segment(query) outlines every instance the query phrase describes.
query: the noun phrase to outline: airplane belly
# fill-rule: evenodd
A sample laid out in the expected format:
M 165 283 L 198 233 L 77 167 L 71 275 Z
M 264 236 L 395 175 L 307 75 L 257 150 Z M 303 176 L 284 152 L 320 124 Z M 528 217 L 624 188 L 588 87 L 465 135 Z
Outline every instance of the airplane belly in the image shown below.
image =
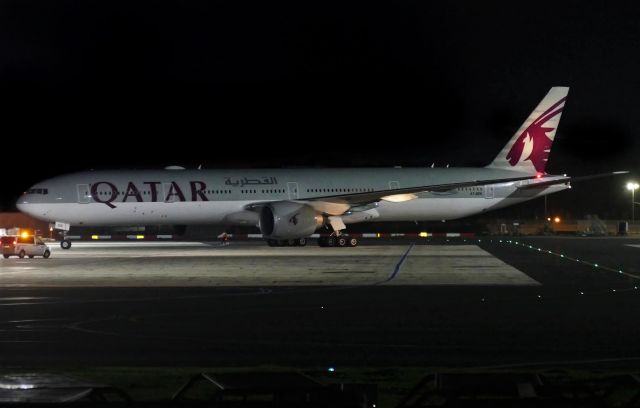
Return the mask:
M 137 203 L 115 203 L 115 209 L 104 204 L 96 203 L 85 204 L 73 203 L 47 204 L 31 204 L 23 206 L 22 210 L 37 218 L 52 222 L 57 221 L 67 222 L 72 225 L 103 226 L 161 225 L 166 224 L 176 225 L 203 224 L 214 224 L 223 223 L 229 214 L 242 212 L 247 202 L 243 201 L 208 201 L 210 202 Z
M 376 221 L 435 221 L 460 218 L 468 216 L 488 210 L 498 203 L 502 199 L 486 199 L 482 197 L 476 198 L 439 198 L 423 198 L 397 203 L 381 202 L 378 208 L 380 216 Z

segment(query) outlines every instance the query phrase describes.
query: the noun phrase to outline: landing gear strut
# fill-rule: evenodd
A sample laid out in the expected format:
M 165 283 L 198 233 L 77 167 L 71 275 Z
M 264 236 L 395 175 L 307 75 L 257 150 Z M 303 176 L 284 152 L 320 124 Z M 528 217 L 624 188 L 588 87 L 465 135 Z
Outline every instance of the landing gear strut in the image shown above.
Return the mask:
M 272 247 L 298 246 L 306 246 L 307 244 L 307 238 L 303 238 L 284 240 L 267 239 L 267 244 Z
M 347 236 L 342 234 L 342 231 L 346 230 L 346 226 L 340 216 L 328 216 L 329 221 L 327 227 L 328 228 L 330 227 L 333 231 L 328 237 L 320 237 L 317 244 L 321 247 L 354 247 L 358 245 L 358 241 L 356 238 Z
M 70 240 L 66 237 L 69 232 L 70 228 L 70 224 L 56 221 L 55 224 L 50 224 L 50 231 L 56 230 L 60 234 L 62 239 L 60 243 L 60 247 L 65 250 L 70 249 L 72 245 Z
M 331 235 L 327 237 L 320 237 L 318 240 L 318 245 L 321 247 L 354 247 L 358 245 L 358 240 L 353 237 L 349 237 L 341 235 Z

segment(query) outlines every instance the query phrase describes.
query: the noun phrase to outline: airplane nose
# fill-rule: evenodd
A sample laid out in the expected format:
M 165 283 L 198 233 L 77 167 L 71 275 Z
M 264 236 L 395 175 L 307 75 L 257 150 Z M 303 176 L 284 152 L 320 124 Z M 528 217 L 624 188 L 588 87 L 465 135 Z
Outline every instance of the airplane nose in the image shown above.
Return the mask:
M 30 203 L 25 195 L 24 195 L 17 199 L 15 206 L 16 205 L 17 210 L 19 211 L 26 214 L 30 214 L 30 210 L 32 210 L 32 206 L 29 205 Z
M 22 199 L 18 199 L 18 200 L 16 203 L 16 208 L 21 212 L 26 212 L 26 205 L 23 201 Z

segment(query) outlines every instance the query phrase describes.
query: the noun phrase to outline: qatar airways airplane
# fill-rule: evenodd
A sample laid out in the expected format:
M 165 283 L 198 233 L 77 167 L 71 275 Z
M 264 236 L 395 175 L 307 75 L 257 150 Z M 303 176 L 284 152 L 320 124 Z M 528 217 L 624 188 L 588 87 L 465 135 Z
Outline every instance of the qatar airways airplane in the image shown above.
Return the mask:
M 342 234 L 348 224 L 371 221 L 419 221 L 455 219 L 519 203 L 570 188 L 571 176 L 545 174 L 545 168 L 568 92 L 568 87 L 553 87 L 491 163 L 483 168 L 380 168 L 190 170 L 172 167 L 163 170 L 107 171 L 89 171 L 60 176 L 37 183 L 26 191 L 17 202 L 17 209 L 34 217 L 54 223 L 56 228 L 67 231 L 71 226 L 122 226 L 212 224 L 258 226 L 270 246 L 305 245 L 307 237 L 323 226 L 332 231 L 330 235 L 319 240 L 319 246 L 357 246 L 357 239 Z M 72 243 L 65 238 L 61 243 L 62 248 L 69 249 Z

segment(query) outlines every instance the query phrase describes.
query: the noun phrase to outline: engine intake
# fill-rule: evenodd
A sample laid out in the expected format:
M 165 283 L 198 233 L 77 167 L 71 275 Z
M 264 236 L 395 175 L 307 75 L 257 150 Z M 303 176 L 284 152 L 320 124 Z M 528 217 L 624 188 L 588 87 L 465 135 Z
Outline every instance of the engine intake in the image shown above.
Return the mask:
M 318 228 L 324 224 L 324 217 L 308 205 L 290 202 L 276 202 L 263 206 L 260 213 L 260 229 L 264 237 L 270 239 L 292 239 L 305 237 L 314 233 Z

